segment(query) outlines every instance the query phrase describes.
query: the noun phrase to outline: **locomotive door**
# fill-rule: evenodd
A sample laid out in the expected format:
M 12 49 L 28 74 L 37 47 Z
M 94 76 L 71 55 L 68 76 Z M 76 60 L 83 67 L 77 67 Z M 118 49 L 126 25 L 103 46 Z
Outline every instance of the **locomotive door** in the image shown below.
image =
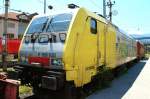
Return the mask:
M 88 19 L 86 21 L 83 32 L 82 39 L 80 39 L 78 50 L 79 51 L 78 54 L 79 58 L 78 59 L 80 63 L 78 75 L 80 76 L 79 78 L 82 84 L 83 85 L 90 82 L 91 81 L 91 77 L 96 73 L 97 59 L 97 22 L 94 18 L 88 17 Z

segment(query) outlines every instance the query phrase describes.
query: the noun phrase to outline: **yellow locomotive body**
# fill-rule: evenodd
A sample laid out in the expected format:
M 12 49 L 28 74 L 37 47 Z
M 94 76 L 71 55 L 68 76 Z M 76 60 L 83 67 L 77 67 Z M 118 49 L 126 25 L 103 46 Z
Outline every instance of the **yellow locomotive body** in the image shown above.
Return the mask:
M 47 16 L 40 16 L 33 18 L 26 31 L 22 40 L 19 53 L 19 67 L 15 67 L 22 72 L 21 78 L 28 83 L 32 83 L 35 88 L 35 86 L 40 87 L 42 86 L 51 90 L 56 90 L 62 88 L 66 82 L 73 82 L 76 87 L 81 87 L 91 82 L 93 78 L 101 72 L 101 68 L 105 67 L 111 69 L 113 69 L 121 65 L 136 59 L 136 43 L 134 39 L 124 33 L 117 27 L 109 22 L 101 16 L 94 13 L 90 12 L 84 8 L 78 8 L 70 14 L 66 16 L 64 14 L 58 13 L 51 17 Z M 60 28 L 56 32 L 55 30 L 57 26 L 62 27 L 60 26 L 65 26 L 64 28 Z M 36 22 L 37 18 L 41 20 L 38 22 Z M 38 27 L 40 21 L 42 26 Z M 41 31 L 36 31 L 42 27 Z M 60 41 L 60 35 L 63 36 Z M 63 21 L 60 19 L 64 19 Z M 63 29 L 66 28 L 66 30 Z M 60 34 L 63 33 L 63 35 Z M 63 12 L 66 13 L 68 12 Z

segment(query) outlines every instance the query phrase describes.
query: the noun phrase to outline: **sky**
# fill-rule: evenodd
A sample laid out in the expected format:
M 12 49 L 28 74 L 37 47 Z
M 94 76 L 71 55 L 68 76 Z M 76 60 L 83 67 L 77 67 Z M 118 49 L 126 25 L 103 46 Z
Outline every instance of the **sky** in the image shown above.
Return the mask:
M 115 4 L 113 7 L 113 12 L 118 12 L 118 14 L 113 16 L 112 18 L 112 22 L 119 27 L 130 34 L 149 34 L 150 36 L 150 6 L 150 0 L 115 0 Z M 81 7 L 84 7 L 93 12 L 97 12 L 101 14 L 103 14 L 103 0 L 46 0 L 47 2 L 47 6 L 50 5 L 51 5 L 53 6 L 53 10 L 49 10 L 48 7 L 46 11 L 48 15 L 49 14 L 53 12 L 61 10 L 67 8 L 67 5 L 71 3 L 73 3 Z M 43 11 L 44 0 L 10 0 L 10 8 L 13 9 L 20 10 L 24 12 L 32 13 L 37 12 L 40 14 L 43 14 L 44 10 Z M 4 0 L 0 0 L 0 13 L 4 13 Z M 9 11 L 13 12 L 10 10 L 9 10 Z M 110 0 L 105 0 L 108 1 Z M 107 12 L 108 14 L 108 11 Z

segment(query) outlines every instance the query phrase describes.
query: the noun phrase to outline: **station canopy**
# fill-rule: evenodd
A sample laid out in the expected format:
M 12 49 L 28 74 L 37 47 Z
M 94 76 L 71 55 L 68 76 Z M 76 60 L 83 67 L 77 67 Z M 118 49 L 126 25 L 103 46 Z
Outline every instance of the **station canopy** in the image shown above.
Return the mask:
M 141 35 L 130 35 L 133 37 L 137 40 L 141 41 L 144 45 L 150 45 L 150 32 L 149 34 Z

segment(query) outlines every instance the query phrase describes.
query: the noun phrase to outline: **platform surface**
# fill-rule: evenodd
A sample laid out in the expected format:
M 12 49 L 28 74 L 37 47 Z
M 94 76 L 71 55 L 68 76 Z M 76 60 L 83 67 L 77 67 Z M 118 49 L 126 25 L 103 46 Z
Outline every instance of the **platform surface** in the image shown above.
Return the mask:
M 132 86 L 126 93 L 122 98 L 123 99 L 150 99 L 150 57 L 143 69 L 140 73 L 136 80 L 135 81 Z
M 142 60 L 137 63 L 136 63 L 124 74 L 119 77 L 115 78 L 112 82 L 110 86 L 104 89 L 97 91 L 91 95 L 86 98 L 87 99 L 122 99 L 150 99 L 150 70 L 150 59 L 148 60 Z M 139 80 L 141 80 L 140 83 L 141 84 L 138 84 Z M 143 76 L 141 79 L 142 74 Z M 131 91 L 136 90 L 133 92 Z M 145 92 L 143 91 L 144 89 L 145 91 Z M 149 69 L 149 70 L 145 70 L 148 69 Z M 149 91 L 146 90 L 148 90 L 149 88 Z M 144 97 L 141 96 L 143 95 Z

